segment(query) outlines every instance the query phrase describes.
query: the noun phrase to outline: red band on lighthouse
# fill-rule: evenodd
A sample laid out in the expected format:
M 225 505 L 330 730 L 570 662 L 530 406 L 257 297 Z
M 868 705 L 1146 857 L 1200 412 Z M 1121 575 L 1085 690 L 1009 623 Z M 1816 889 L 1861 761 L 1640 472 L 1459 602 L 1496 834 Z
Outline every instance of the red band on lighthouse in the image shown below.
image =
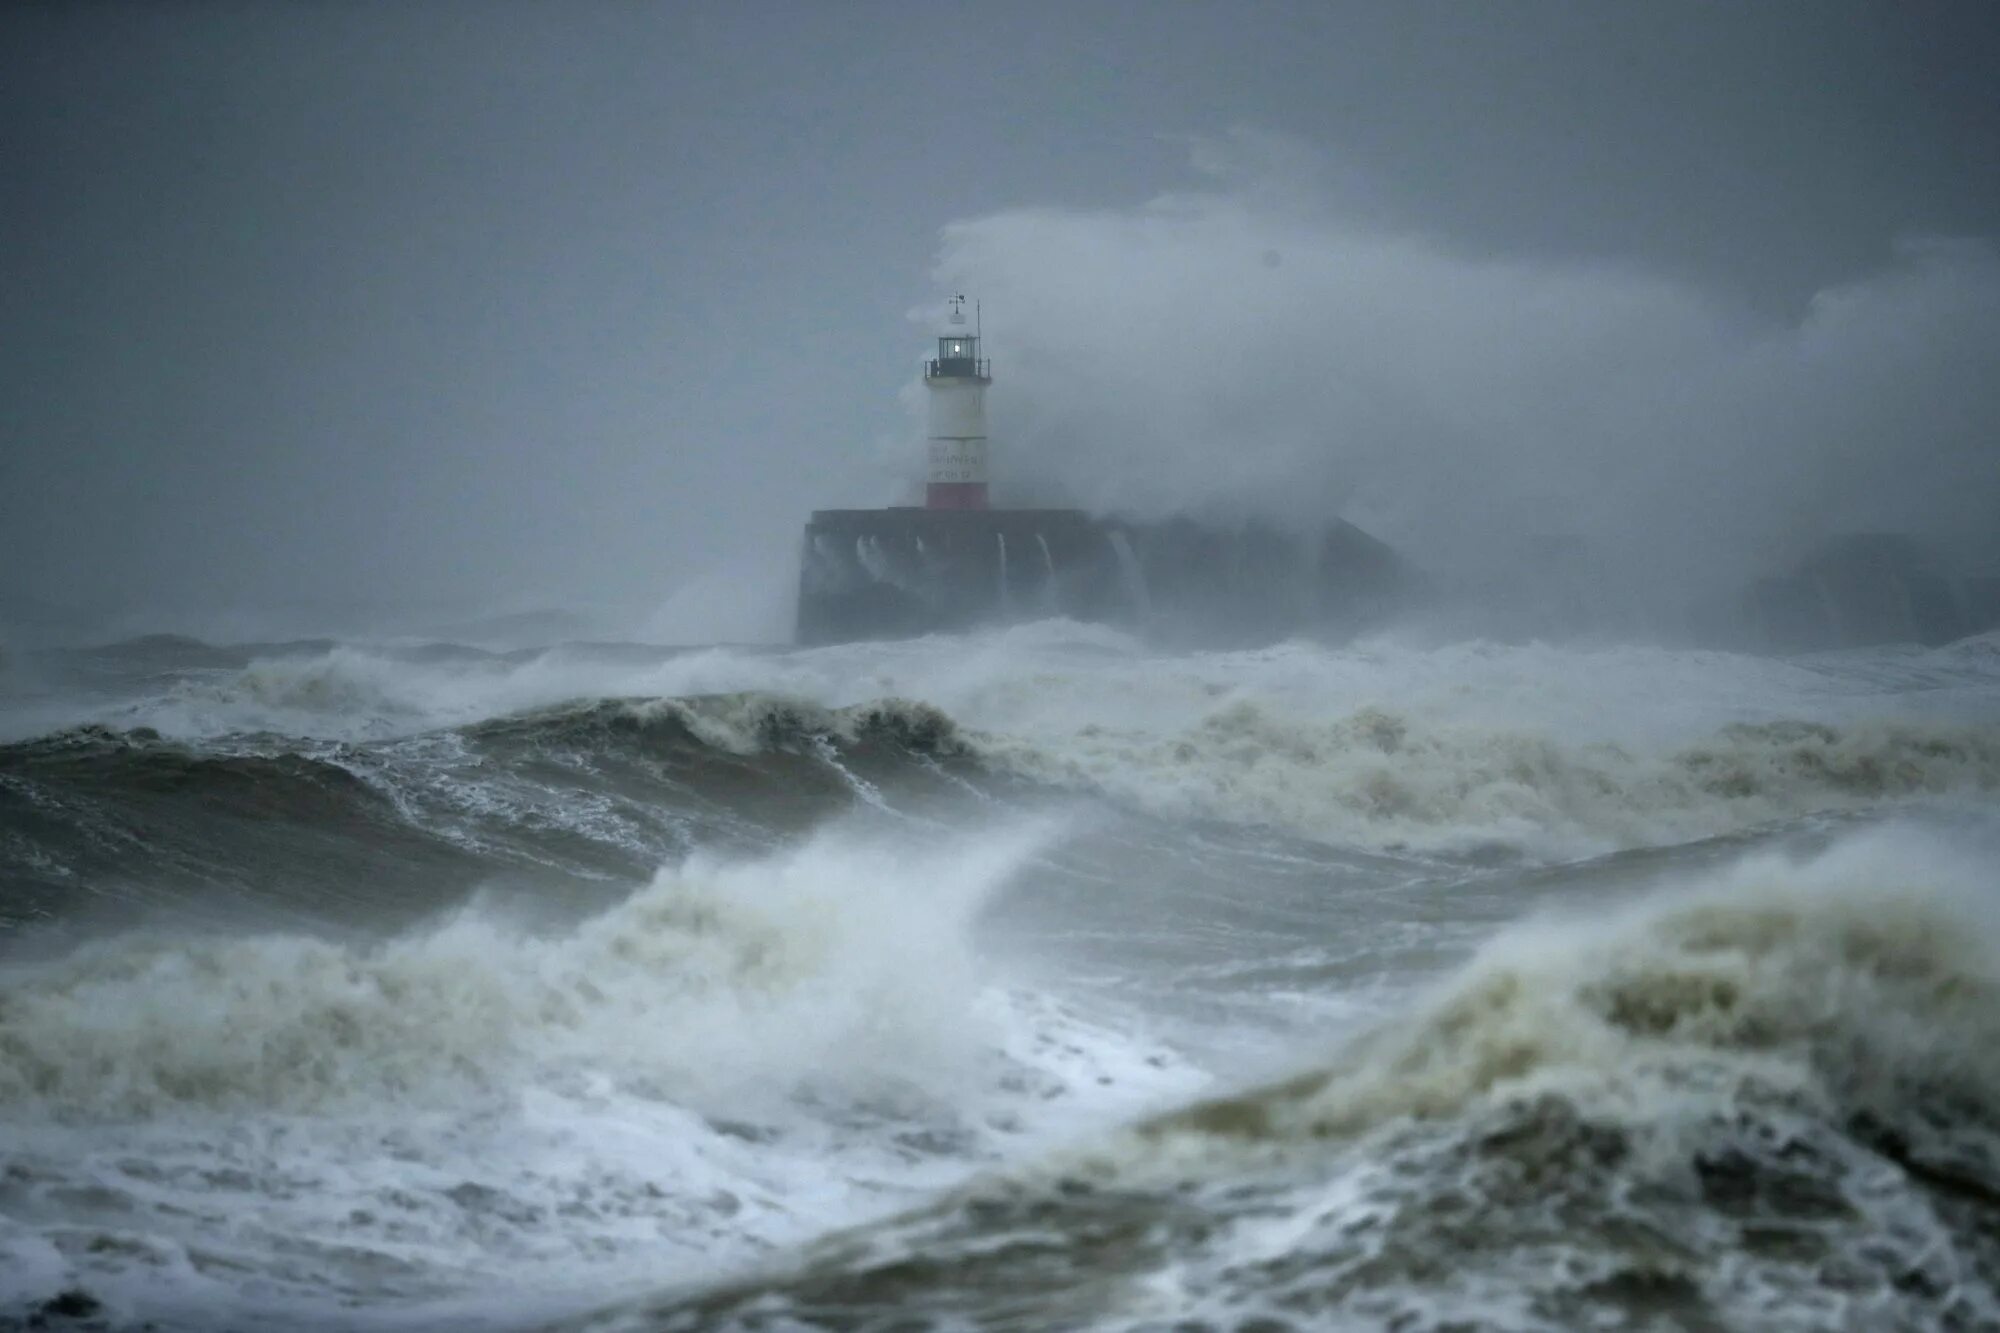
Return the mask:
M 926 491 L 926 507 L 935 510 L 982 510 L 988 507 L 986 482 L 929 482 Z

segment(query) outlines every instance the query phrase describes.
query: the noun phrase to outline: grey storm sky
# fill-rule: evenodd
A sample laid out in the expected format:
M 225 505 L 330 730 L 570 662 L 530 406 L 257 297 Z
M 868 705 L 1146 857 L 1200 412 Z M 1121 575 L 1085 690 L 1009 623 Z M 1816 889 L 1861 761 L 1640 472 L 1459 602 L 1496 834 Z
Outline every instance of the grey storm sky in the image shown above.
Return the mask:
M 1889 368 L 1869 401 L 1943 402 L 1935 448 L 1967 513 L 1996 452 L 1991 244 L 2000 222 L 2000 6 L 1981 3 L 1138 4 L 207 4 L 11 6 L 0 20 L 0 612 L 31 599 L 155 614 L 382 605 L 757 604 L 781 591 L 809 508 L 897 501 L 918 467 L 908 385 L 926 334 L 911 315 L 960 281 L 984 297 L 996 358 L 996 469 L 1015 421 L 1039 485 L 1094 504 L 1118 501 L 1117 467 L 1146 468 L 1141 422 L 1044 367 L 1118 341 L 1124 290 L 1156 325 L 1286 327 L 1285 282 L 1323 297 L 1303 325 L 1366 343 L 1412 291 L 1407 363 L 1447 328 L 1474 327 L 1509 345 L 1546 308 L 1574 342 L 1681 366 L 1705 438 L 1812 417 L 1821 384 L 1854 384 L 1838 355 Z M 1461 346 L 1418 395 L 1391 367 L 1339 397 L 1273 384 L 1239 414 L 1252 436 L 1362 439 L 1344 470 L 1492 417 L 1538 438 L 1657 408 L 1677 390 L 1663 382 L 1566 410 L 1561 339 L 1520 365 Z M 1403 540 L 1422 536 L 1393 468 L 1354 491 Z M 1191 273 L 1244 245 L 1265 263 L 1218 306 Z M 1159 373 L 1183 381 L 1217 362 L 1215 347 L 1154 337 Z M 1219 443 L 1238 425 L 1227 384 L 1185 405 Z M 1838 455 L 1862 491 L 1896 468 L 1857 443 Z M 1147 368 L 1108 356 L 1104 392 L 1147 396 Z M 1592 469 L 1589 449 L 1535 454 L 1534 467 Z M 1804 445 L 1778 483 L 1796 495 L 1817 464 Z M 1291 444 L 1259 454 L 1281 489 Z M 1377 279 L 1338 321 L 1354 273 Z M 1176 444 L 1188 488 L 1203 443 Z M 1879 342 L 1915 351 L 1903 376 Z M 1927 519 L 1915 492 L 1891 518 Z M 1794 397 L 1757 398 L 1774 375 Z

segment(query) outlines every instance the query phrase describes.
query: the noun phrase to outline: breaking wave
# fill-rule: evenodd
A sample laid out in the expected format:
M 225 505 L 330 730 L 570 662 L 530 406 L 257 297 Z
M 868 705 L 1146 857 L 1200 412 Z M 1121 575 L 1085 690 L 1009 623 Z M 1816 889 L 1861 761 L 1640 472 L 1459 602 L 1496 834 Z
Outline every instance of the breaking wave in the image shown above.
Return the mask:
M 0 1181 L 0 1327 L 37 1327 L 80 1310 L 105 1328 L 493 1327 L 671 1272 L 708 1272 L 929 1196 L 1003 1154 L 1189 1096 L 1206 1078 L 1160 1042 L 1013 981 L 974 950 L 972 918 L 1063 830 L 1054 822 L 1016 821 L 916 843 L 875 822 L 848 818 L 766 855 L 690 854 L 596 913 L 557 923 L 485 894 L 430 922 L 373 942 L 286 930 L 128 931 L 0 968 L 0 1121 L 8 1125 Z
M 1980 1110 L 1980 1118 L 2000 1115 L 2000 938 L 1989 924 L 1996 884 L 1990 867 L 1912 830 L 1863 835 L 1807 862 L 1780 855 L 1754 856 L 1693 890 L 1646 903 L 1613 919 L 1533 922 L 1501 935 L 1407 1020 L 1373 1036 L 1345 1064 L 1243 1099 L 1222 1101 L 1149 1127 L 1149 1133 L 1306 1140 L 1351 1135 L 1396 1117 L 1455 1116 L 1497 1087 L 1592 1086 L 1603 1080 L 1666 1092 L 1690 1063 L 1711 1063 L 1735 1094 L 1768 1092 L 1802 1099 L 1799 1105 L 1898 1118 L 1922 1108 Z
M 1765 856 L 1608 922 L 1538 922 L 1508 932 L 1402 1019 L 1377 1030 L 1320 1070 L 1151 1120 L 1094 1149 L 984 1183 L 897 1222 L 829 1240 L 789 1271 L 609 1313 L 587 1327 L 752 1328 L 795 1313 L 821 1328 L 857 1328 L 891 1310 L 916 1308 L 969 1326 L 1241 1328 L 1371 1327 L 1548 1329 L 1646 1324 L 1709 1328 L 1990 1328 L 2000 1316 L 2000 970 L 1991 865 L 1910 830 L 1880 830 L 1805 862 Z
M 955 754 L 964 751 L 954 722 L 941 711 L 926 704 L 893 698 L 833 709 L 803 700 L 753 693 L 742 693 L 683 699 L 589 701 L 540 710 L 468 728 L 476 736 L 513 736 L 533 745 L 641 738 L 653 742 L 689 742 L 741 756 L 826 744 L 847 748 L 880 743 L 918 754 Z
M 370 946 L 287 934 L 189 938 L 131 933 L 84 946 L 53 962 L 9 968 L 0 982 L 0 1103 L 9 1116 L 112 1117 L 151 1115 L 174 1105 L 303 1111 L 416 1103 L 596 1078 L 627 1091 L 680 1099 L 766 1077 L 893 1081 L 915 1070 L 950 1070 L 960 1054 L 976 984 L 965 940 L 968 917 L 1048 834 L 1027 827 L 927 857 L 828 833 L 778 858 L 737 863 L 700 855 L 661 873 L 627 900 L 562 932 L 537 931 L 477 902 L 436 926 Z
M 1447 851 L 1501 843 L 1542 855 L 1575 856 L 1696 839 L 1823 811 L 1868 808 L 1915 797 L 1984 794 L 2000 789 L 2000 726 L 1925 722 L 1735 724 L 1704 741 L 1662 754 L 1618 744 L 1565 745 L 1550 736 L 1431 722 L 1372 708 L 1329 722 L 1304 720 L 1246 701 L 1224 707 L 1177 734 L 1163 735 L 1085 727 L 1069 742 L 1028 742 L 983 732 L 969 737 L 981 756 L 1038 780 L 1094 787 L 1159 813 L 1268 825 L 1324 841 L 1372 847 Z

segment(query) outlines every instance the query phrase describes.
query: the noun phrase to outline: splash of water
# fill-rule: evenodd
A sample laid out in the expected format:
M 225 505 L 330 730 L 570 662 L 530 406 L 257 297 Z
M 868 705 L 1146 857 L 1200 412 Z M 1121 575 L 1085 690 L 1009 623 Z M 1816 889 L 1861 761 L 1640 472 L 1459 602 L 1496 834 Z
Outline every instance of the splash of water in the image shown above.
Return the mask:
M 1004 533 L 995 532 L 998 549 L 997 568 L 997 593 L 998 601 L 1003 613 L 1012 614 L 1012 593 L 1009 575 L 1007 546 Z
M 1142 567 L 1124 531 L 1114 527 L 1109 530 L 1108 540 L 1116 558 L 1128 604 L 1143 622 L 1152 618 L 1151 600 Z

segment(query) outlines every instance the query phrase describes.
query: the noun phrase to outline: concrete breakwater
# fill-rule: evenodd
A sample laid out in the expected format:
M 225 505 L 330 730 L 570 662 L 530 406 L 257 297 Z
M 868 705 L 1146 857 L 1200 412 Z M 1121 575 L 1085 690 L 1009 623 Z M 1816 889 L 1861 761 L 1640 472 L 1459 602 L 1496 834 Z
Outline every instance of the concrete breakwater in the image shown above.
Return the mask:
M 1956 573 L 1916 540 L 1903 534 L 1859 533 L 1842 535 L 1820 545 L 1786 575 L 1758 580 L 1749 592 L 1751 618 L 1764 632 L 1761 646 L 1780 651 L 1803 651 L 1892 643 L 1945 644 L 1963 636 L 2000 627 L 2000 573 Z
M 1055 616 L 1123 625 L 1190 642 L 1255 642 L 1300 633 L 1350 633 L 1384 614 L 1414 589 L 1415 573 L 1393 549 L 1341 520 L 1301 534 L 1254 522 L 1222 526 L 1180 517 L 1153 523 L 1101 517 L 1070 509 L 946 510 L 892 508 L 816 511 L 806 529 L 802 549 L 796 638 L 801 644 L 904 637 L 1013 620 Z
M 1400 552 L 1338 519 L 1303 532 L 1257 521 L 1223 525 L 1184 517 L 1144 522 L 1065 509 L 947 510 L 892 508 L 816 511 L 806 528 L 801 556 L 796 641 L 806 644 L 903 637 L 1056 616 L 1141 630 L 1154 640 L 1204 646 L 1249 645 L 1296 635 L 1339 638 L 1367 629 L 1399 610 L 1424 606 L 1491 638 L 1547 637 L 1624 630 L 1742 650 L 1787 653 L 1894 643 L 1939 644 L 2000 627 L 2000 573 L 1959 569 L 1903 534 L 1845 534 L 1820 543 L 1789 570 L 1702 605 L 1684 627 L 1646 619 L 1659 606 L 1591 584 L 1589 548 L 1576 539 L 1540 538 L 1496 564 L 1488 581 L 1449 585 L 1424 577 Z

